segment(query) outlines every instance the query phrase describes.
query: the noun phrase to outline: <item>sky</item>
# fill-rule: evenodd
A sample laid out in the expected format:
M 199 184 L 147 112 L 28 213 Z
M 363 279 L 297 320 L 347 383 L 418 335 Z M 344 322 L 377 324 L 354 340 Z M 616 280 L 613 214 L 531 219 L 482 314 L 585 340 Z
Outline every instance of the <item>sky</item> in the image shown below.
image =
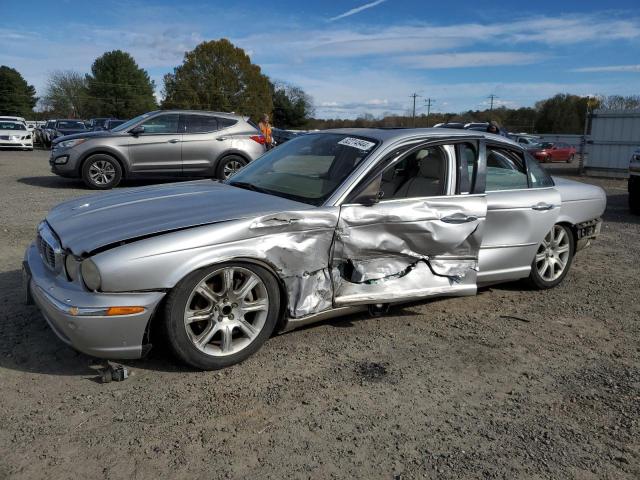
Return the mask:
M 533 105 L 538 100 L 563 92 L 583 95 L 640 94 L 640 1 L 542 0 L 486 2 L 479 0 L 431 1 L 427 0 L 259 1 L 240 0 L 202 1 L 80 1 L 68 0 L 19 2 L 0 0 L 0 64 L 15 68 L 43 95 L 49 73 L 58 69 L 88 72 L 94 59 L 106 51 L 120 49 L 130 52 L 156 83 L 157 97 L 162 98 L 163 75 L 181 63 L 185 52 L 204 40 L 227 38 L 244 49 L 271 79 L 298 85 L 313 97 L 317 118 L 352 118 L 364 114 L 403 114 L 412 107 L 411 93 L 417 93 L 417 113 L 427 112 L 425 102 L 431 98 L 434 112 L 455 112 L 488 107 L 490 95 L 496 95 L 494 106 L 516 107 Z

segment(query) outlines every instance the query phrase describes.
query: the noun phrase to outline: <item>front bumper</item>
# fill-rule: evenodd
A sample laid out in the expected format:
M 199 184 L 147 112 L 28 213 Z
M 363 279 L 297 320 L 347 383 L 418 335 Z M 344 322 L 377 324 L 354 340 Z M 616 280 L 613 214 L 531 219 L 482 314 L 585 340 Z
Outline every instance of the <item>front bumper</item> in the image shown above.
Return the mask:
M 0 148 L 24 148 L 33 149 L 33 143 L 32 139 L 18 140 L 0 139 Z
M 145 351 L 144 339 L 148 323 L 165 294 L 161 292 L 123 293 L 101 293 L 89 292 L 75 282 L 71 282 L 51 271 L 42 261 L 35 242 L 27 248 L 24 265 L 27 298 L 31 297 L 56 335 L 65 343 L 82 352 L 97 357 L 113 359 L 131 359 L 140 358 Z M 139 314 L 106 316 L 105 312 L 107 308 L 117 306 L 141 306 L 146 309 Z

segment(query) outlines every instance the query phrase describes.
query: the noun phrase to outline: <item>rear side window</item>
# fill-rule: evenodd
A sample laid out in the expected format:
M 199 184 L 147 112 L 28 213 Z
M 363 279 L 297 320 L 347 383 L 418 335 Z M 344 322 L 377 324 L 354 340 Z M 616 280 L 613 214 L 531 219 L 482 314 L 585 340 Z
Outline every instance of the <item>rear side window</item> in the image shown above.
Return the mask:
M 230 127 L 236 124 L 237 120 L 219 117 L 217 117 L 217 118 L 219 129 L 222 129 Z
M 488 146 L 487 151 L 486 186 L 486 191 L 496 191 L 505 190 L 524 189 L 528 189 L 528 181 L 523 158 L 514 152 L 504 149 Z
M 202 115 L 184 115 L 185 129 L 185 133 L 207 133 L 216 131 L 219 129 L 218 122 L 217 118 L 212 116 Z
M 550 176 L 539 164 L 530 154 L 526 154 L 526 158 L 528 174 L 531 188 L 542 188 L 554 186 L 554 182 Z

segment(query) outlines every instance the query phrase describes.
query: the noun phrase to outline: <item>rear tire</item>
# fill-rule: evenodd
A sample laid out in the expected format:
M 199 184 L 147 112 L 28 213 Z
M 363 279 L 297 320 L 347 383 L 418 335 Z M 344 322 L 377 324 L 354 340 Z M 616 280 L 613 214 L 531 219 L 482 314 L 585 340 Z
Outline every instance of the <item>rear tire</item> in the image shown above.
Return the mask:
M 91 155 L 83 164 L 82 169 L 82 178 L 86 186 L 92 189 L 101 190 L 106 190 L 116 187 L 120 182 L 122 178 L 122 169 L 118 161 L 109 155 L 103 154 Z
M 167 342 L 176 357 L 192 367 L 204 370 L 216 370 L 242 362 L 258 350 L 272 334 L 278 320 L 280 305 L 280 294 L 275 277 L 265 269 L 252 263 L 237 262 L 227 262 L 194 271 L 179 282 L 167 297 L 164 319 L 164 331 Z
M 570 163 L 574 160 L 574 156 L 573 154 L 569 156 L 566 162 L 569 163 Z
M 570 269 L 574 254 L 574 243 L 573 234 L 570 228 L 561 224 L 556 224 L 547 234 L 539 246 L 537 250 L 531 265 L 531 271 L 527 280 L 530 286 L 537 289 L 547 289 L 555 287 L 562 282 Z
M 242 156 L 236 155 L 228 155 L 219 160 L 218 165 L 216 171 L 216 178 L 223 180 L 225 180 L 229 178 L 248 163 Z

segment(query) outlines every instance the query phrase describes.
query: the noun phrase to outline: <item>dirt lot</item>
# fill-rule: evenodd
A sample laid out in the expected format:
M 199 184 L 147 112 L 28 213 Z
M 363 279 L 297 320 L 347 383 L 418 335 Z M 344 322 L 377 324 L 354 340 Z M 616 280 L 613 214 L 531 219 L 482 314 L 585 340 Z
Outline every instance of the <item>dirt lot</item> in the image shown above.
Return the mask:
M 54 204 L 87 193 L 79 182 L 57 178 L 48 172 L 47 152 L 0 152 L 0 386 L 0 478 L 365 478 L 369 479 L 418 478 L 640 478 L 640 275 L 640 218 L 629 216 L 626 206 L 626 185 L 623 181 L 586 179 L 607 188 L 609 203 L 601 236 L 593 246 L 577 255 L 572 271 L 560 287 L 546 292 L 531 291 L 517 283 L 482 290 L 478 296 L 425 302 L 395 309 L 386 317 L 351 316 L 272 338 L 259 353 L 243 364 L 214 374 L 192 371 L 176 365 L 164 350 L 154 350 L 146 360 L 127 363 L 134 375 L 123 383 L 98 384 L 93 360 L 60 343 L 35 308 L 23 305 L 19 270 L 24 250 L 34 236 L 34 227 Z

